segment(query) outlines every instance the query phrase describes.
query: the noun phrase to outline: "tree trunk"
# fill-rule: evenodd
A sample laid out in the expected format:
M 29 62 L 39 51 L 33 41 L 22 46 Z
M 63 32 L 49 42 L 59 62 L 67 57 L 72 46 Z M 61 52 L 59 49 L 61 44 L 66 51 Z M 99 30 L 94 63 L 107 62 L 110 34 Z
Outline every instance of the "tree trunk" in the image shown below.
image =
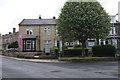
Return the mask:
M 81 45 L 80 42 L 81 44 L 81 40 L 79 40 L 79 45 Z
M 99 39 L 95 39 L 97 40 L 97 45 L 99 45 Z
M 83 40 L 82 43 L 82 55 L 84 58 L 85 54 L 85 43 L 86 45 L 85 41 L 87 40 Z

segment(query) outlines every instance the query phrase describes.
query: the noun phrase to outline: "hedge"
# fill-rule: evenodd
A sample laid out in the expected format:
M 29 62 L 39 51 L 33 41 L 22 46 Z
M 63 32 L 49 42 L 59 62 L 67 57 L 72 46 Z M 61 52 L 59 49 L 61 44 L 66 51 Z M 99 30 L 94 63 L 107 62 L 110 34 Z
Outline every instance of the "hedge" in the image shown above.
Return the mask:
M 58 56 L 58 48 L 56 46 L 53 48 L 55 56 L 59 57 Z
M 116 50 L 116 48 L 112 45 L 95 45 L 97 46 L 93 46 L 92 49 L 93 56 L 102 57 L 111 57 L 115 56 Z
M 76 48 L 72 49 L 66 49 L 62 51 L 61 56 L 64 57 L 77 57 L 82 56 L 82 48 Z M 54 52 L 56 57 L 57 56 L 58 57 L 59 56 L 58 52 L 58 48 L 56 47 L 54 47 Z M 88 54 L 88 49 L 86 47 L 85 51 L 87 57 Z
M 75 48 L 73 49 L 68 49 L 64 50 L 64 57 L 77 57 L 82 56 L 82 48 Z M 88 49 L 85 49 L 85 53 L 88 54 Z

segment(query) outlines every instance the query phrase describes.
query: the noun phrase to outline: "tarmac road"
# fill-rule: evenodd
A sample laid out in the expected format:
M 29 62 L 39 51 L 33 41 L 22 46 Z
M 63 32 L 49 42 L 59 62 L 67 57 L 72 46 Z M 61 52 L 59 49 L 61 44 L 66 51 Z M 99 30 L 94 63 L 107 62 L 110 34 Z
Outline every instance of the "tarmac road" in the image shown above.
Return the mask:
M 2 78 L 118 78 L 118 62 L 103 62 L 81 63 L 76 63 L 60 62 L 61 63 L 57 62 L 45 63 L 40 63 L 24 61 L 16 60 L 4 57 L 2 59 Z

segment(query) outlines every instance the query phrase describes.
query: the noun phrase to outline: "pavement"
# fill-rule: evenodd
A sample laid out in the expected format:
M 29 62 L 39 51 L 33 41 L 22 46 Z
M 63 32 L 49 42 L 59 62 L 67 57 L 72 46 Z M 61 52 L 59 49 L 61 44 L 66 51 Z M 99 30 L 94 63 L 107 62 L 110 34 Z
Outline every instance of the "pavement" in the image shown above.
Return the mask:
M 49 62 L 55 63 L 59 62 L 63 62 L 65 61 L 60 61 L 57 59 L 28 59 L 18 58 L 5 56 L 1 56 L 4 57 L 16 60 L 25 61 L 33 62 L 40 63 L 38 62 L 43 63 L 51 63 Z

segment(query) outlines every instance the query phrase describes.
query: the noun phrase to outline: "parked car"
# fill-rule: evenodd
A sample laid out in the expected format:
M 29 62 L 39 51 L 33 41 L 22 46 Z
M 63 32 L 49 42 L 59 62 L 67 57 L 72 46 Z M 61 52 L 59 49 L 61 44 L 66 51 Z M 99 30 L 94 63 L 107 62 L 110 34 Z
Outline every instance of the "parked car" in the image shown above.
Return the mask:
M 15 48 L 12 48 L 5 50 L 5 52 L 17 52 L 19 51 Z

